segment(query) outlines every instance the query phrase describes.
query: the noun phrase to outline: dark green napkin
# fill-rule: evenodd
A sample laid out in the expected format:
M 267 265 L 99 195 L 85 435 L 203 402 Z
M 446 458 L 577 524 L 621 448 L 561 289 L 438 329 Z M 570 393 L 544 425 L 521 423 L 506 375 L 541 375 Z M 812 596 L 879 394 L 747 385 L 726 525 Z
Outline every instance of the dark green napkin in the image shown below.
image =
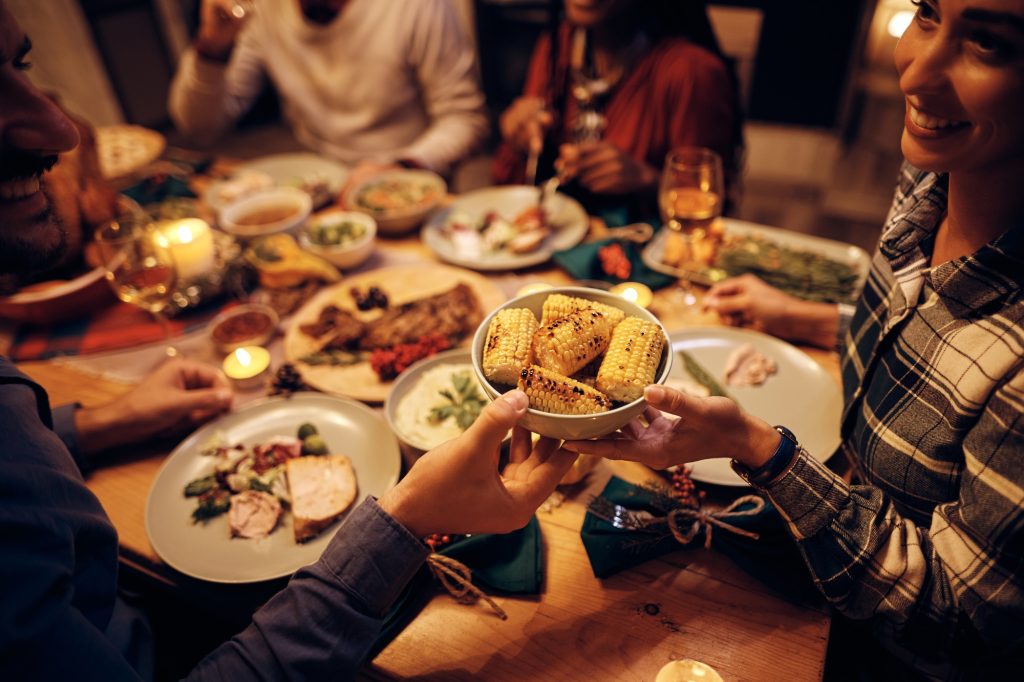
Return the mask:
M 820 598 L 794 540 L 786 531 L 779 513 L 767 499 L 764 509 L 756 515 L 729 518 L 729 523 L 739 528 L 758 533 L 760 537 L 756 540 L 719 528 L 714 531 L 712 549 L 728 556 L 746 571 L 789 599 L 800 602 Z M 676 550 L 703 549 L 705 537 L 703 529 L 689 545 L 681 545 L 669 534 L 659 537 L 646 531 L 618 529 L 588 511 L 581 530 L 581 537 L 595 576 L 602 578 Z M 665 513 L 653 504 L 651 492 L 613 476 L 601 494 L 608 501 L 635 510 L 644 510 L 660 516 Z
M 461 562 L 472 570 L 474 584 L 488 594 L 495 592 L 522 594 L 539 594 L 543 581 L 542 544 L 537 518 L 533 517 L 524 528 L 504 535 L 485 534 L 457 539 L 437 553 Z M 379 635 L 369 655 L 371 660 L 398 635 L 418 614 L 440 587 L 428 568 L 424 566 L 398 598 L 385 618 Z M 465 607 L 487 609 L 486 605 L 479 604 Z
M 195 193 L 190 189 L 187 181 L 181 178 L 170 175 L 155 175 L 144 179 L 121 192 L 143 206 L 158 203 L 173 198 L 196 198 Z
M 576 280 L 600 280 L 616 283 L 627 281 L 640 282 L 654 290 L 670 285 L 676 280 L 672 277 L 652 270 L 641 259 L 641 247 L 635 243 L 612 239 L 605 239 L 598 241 L 583 243 L 572 248 L 553 253 L 553 260 Z M 625 281 L 605 273 L 602 269 L 597 250 L 617 240 L 622 247 L 631 264 L 631 274 Z

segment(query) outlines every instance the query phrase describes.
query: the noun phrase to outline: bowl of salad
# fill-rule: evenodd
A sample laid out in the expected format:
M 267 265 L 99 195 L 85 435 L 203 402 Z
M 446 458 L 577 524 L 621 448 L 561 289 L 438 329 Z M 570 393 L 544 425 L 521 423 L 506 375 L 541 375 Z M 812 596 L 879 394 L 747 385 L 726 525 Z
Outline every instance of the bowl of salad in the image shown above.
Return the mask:
M 363 263 L 373 253 L 377 224 L 373 218 L 364 213 L 331 209 L 318 213 L 310 219 L 299 235 L 301 244 L 304 249 L 327 260 L 340 269 L 352 269 Z
M 423 170 L 397 170 L 379 174 L 353 186 L 345 194 L 343 200 L 347 208 L 368 214 L 376 220 L 380 233 L 388 235 L 399 235 L 407 233 L 420 225 L 446 195 L 447 187 L 443 179 L 437 174 Z

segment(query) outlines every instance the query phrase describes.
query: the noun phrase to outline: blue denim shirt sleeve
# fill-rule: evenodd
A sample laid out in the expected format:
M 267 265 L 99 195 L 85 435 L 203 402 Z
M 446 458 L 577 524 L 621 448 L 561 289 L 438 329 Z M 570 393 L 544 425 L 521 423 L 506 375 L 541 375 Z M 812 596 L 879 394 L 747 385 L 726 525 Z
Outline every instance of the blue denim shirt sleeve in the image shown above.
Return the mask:
M 317 562 L 298 571 L 287 586 L 254 615 L 252 623 L 242 632 L 210 654 L 190 673 L 189 680 L 352 678 L 376 639 L 385 613 L 425 560 L 428 553 L 426 546 L 386 513 L 373 498 L 367 498 L 348 518 Z
M 92 468 L 80 450 L 78 434 L 75 424 L 75 414 L 81 406 L 78 402 L 73 404 L 62 405 L 52 409 L 53 429 L 64 444 L 84 477 Z

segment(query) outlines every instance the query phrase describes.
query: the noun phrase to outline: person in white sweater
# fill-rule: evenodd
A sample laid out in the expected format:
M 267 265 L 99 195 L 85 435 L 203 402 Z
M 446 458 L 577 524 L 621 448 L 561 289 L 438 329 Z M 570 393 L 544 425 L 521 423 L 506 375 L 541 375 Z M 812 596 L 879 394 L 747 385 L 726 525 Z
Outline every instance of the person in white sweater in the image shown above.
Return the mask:
M 200 26 L 194 43 L 182 56 L 169 96 L 169 112 L 178 128 L 198 142 L 211 142 L 224 133 L 251 105 L 269 79 L 280 95 L 284 115 L 300 144 L 352 166 L 401 164 L 422 167 L 445 174 L 486 136 L 488 125 L 478 80 L 475 52 L 448 0 L 202 0 Z

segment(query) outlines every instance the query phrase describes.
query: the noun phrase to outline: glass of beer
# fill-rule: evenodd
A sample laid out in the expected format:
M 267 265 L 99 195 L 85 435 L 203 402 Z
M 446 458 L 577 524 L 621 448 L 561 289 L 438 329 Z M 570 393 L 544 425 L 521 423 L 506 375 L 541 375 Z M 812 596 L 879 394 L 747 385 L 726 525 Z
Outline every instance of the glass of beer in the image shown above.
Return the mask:
M 709 148 L 685 147 L 674 150 L 667 155 L 659 189 L 659 205 L 664 225 L 673 232 L 669 237 L 678 256 L 677 266 L 684 272 L 678 283 L 686 306 L 691 306 L 697 301 L 691 290 L 687 272 L 698 271 L 712 264 L 705 260 L 716 251 L 714 242 L 718 239 L 712 227 L 715 220 L 721 215 L 725 192 L 721 157 Z
M 169 242 L 153 227 L 150 217 L 145 212 L 134 212 L 120 216 L 97 229 L 95 239 L 99 255 L 106 279 L 121 300 L 146 310 L 158 321 L 163 331 L 167 355 L 173 356 L 179 353 L 170 342 L 171 332 L 165 311 L 175 291 L 176 270 Z

